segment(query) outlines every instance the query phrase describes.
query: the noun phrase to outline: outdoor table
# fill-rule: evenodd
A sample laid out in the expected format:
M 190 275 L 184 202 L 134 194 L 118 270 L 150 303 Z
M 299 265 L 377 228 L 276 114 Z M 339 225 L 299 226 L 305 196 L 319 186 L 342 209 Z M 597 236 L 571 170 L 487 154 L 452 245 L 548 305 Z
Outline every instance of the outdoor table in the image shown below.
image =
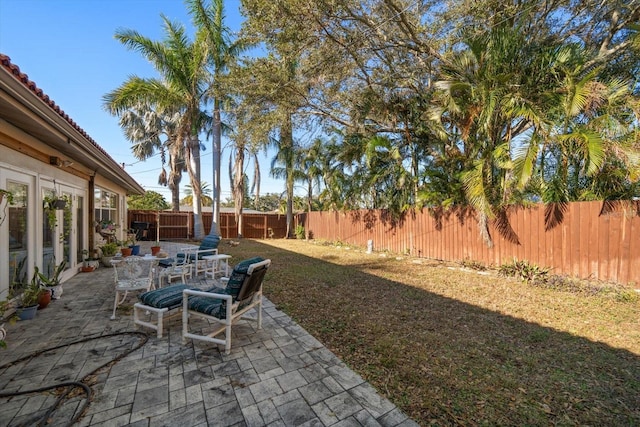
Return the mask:
M 215 255 L 207 255 L 202 257 L 202 259 L 207 261 L 207 268 L 205 271 L 205 277 L 211 276 L 214 280 L 217 273 L 222 273 L 222 269 L 224 268 L 224 276 L 229 278 L 230 272 L 229 260 L 233 256 L 226 254 L 217 254 Z

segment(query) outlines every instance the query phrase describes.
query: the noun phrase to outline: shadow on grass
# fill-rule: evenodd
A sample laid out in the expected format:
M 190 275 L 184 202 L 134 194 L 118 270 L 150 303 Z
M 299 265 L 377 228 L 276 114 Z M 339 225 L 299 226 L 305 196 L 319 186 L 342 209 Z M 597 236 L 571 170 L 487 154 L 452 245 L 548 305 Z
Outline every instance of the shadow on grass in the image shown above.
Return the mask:
M 271 258 L 273 263 L 265 283 L 265 295 L 335 353 L 420 424 L 507 425 L 640 425 L 640 357 L 633 353 L 477 306 L 363 272 L 375 267 L 380 269 L 385 263 L 364 261 L 350 266 L 337 265 L 339 254 L 315 258 L 257 241 L 245 240 L 237 247 L 221 247 L 222 252 L 232 254 L 235 261 L 255 255 Z

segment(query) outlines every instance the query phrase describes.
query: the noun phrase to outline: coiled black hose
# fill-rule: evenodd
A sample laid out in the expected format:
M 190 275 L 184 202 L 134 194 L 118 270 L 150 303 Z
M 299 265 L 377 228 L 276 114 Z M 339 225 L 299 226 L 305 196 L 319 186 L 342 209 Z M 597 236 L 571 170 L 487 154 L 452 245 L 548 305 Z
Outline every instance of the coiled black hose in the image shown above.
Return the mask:
M 93 395 L 91 388 L 84 381 L 100 370 L 106 367 L 114 364 L 122 358 L 144 346 L 148 340 L 148 336 L 145 332 L 131 331 L 125 331 L 102 335 L 89 337 L 52 347 L 46 348 L 0 366 L 0 370 L 2 370 L 22 362 L 30 360 L 46 352 L 52 351 L 77 344 L 94 340 L 126 335 L 136 336 L 142 338 L 137 345 L 98 367 L 77 381 L 59 383 L 35 389 L 24 390 L 17 392 L 0 393 L 0 398 L 4 398 L 42 392 L 63 387 L 67 389 L 57 398 L 54 404 L 40 417 L 36 419 L 32 419 L 21 425 L 30 426 L 43 426 L 47 424 L 49 418 L 64 401 L 74 389 L 79 388 L 83 391 L 86 396 L 84 402 L 79 410 L 75 411 L 75 415 L 66 425 L 71 426 L 81 418 L 88 407 Z

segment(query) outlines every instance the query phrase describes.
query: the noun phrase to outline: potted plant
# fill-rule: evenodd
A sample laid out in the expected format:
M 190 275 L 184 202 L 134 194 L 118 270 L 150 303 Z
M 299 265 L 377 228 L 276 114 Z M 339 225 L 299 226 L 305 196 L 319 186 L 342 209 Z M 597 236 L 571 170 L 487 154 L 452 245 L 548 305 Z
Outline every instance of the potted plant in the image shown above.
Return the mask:
M 121 242 L 120 247 L 120 251 L 123 257 L 127 257 L 132 255 L 132 247 L 128 245 L 128 241 L 124 241 L 126 242 Z
M 108 243 L 117 242 L 116 231 L 119 225 L 115 223 L 112 220 L 104 219 L 95 223 L 95 229 L 98 234 Z
M 5 300 L 0 301 L 0 321 L 8 321 L 11 323 L 13 323 L 19 319 L 15 311 L 15 307 L 13 301 Z M 6 348 L 7 346 L 5 339 L 6 339 L 7 333 L 4 327 L 6 323 L 2 323 L 0 326 L 0 348 Z
M 99 264 L 99 259 L 92 257 L 89 256 L 89 252 L 87 249 L 83 249 L 82 253 L 83 255 L 83 264 L 81 268 L 82 273 L 83 272 L 91 272 L 98 268 Z
M 51 275 L 48 276 L 39 271 L 37 265 L 35 268 L 34 276 L 38 276 L 37 277 L 40 283 L 51 290 L 51 298 L 55 299 L 59 299 L 61 297 L 63 290 L 62 285 L 60 282 L 60 275 L 64 270 L 66 266 L 66 260 L 64 260 L 55 267 Z
M 118 250 L 118 244 L 115 242 L 111 242 L 103 245 L 100 248 L 102 252 L 102 256 L 101 261 L 105 267 L 111 267 L 111 262 L 110 264 L 111 259 L 115 256 Z
M 9 205 L 13 203 L 13 193 L 9 191 L 4 189 L 0 189 L 0 206 L 2 206 L 3 200 L 6 199 L 6 203 L 4 205 L 2 215 L 0 215 L 0 224 L 1 226 L 4 221 L 6 217 L 6 210 Z
M 58 196 L 54 193 L 53 195 L 49 195 L 44 197 L 43 202 L 43 208 L 50 210 L 60 210 L 64 209 L 67 203 L 67 196 L 61 196 L 63 197 Z
M 38 310 L 40 310 L 46 308 L 50 303 L 52 299 L 52 293 L 51 289 L 46 288 L 42 288 L 40 293 L 38 301 Z
M 19 305 L 17 309 L 17 313 L 20 320 L 27 320 L 32 319 L 35 317 L 38 307 L 38 302 L 42 288 L 39 282 L 36 274 L 35 273 L 29 284 L 21 295 Z
M 160 243 L 157 239 L 151 247 L 151 254 L 154 256 L 156 256 L 159 251 L 160 253 L 161 248 Z
M 127 243 L 128 241 L 128 246 L 131 250 L 131 255 L 139 255 L 140 247 L 141 246 L 137 244 L 136 233 L 134 232 L 129 232 L 128 234 L 128 238 Z

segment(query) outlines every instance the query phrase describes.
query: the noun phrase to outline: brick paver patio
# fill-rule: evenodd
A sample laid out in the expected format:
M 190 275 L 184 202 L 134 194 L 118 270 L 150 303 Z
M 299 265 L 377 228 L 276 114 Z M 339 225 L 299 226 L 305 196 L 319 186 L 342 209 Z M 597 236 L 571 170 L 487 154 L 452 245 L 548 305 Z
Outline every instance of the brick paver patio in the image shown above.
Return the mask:
M 76 425 L 85 426 L 319 426 L 411 426 L 417 425 L 314 338 L 266 299 L 262 330 L 256 330 L 254 322 L 244 321 L 235 326 L 231 355 L 225 355 L 217 345 L 189 341 L 184 346 L 181 342 L 181 321 L 179 316 L 168 322 L 163 338 L 157 339 L 154 331 L 135 329 L 129 308 L 136 297 L 130 297 L 119 311 L 116 321 L 109 320 L 114 298 L 111 269 L 102 267 L 91 273 L 81 273 L 64 284 L 63 296 L 38 313 L 35 319 L 7 325 L 9 349 L 0 350 L 0 387 L 2 393 L 36 389 L 72 381 L 81 381 L 89 385 L 93 395 Z M 59 388 L 0 399 L 0 425 L 35 425 L 39 418 L 46 417 L 52 425 L 66 425 L 84 408 L 88 400 L 78 387 L 68 396 L 62 396 L 64 388 Z M 62 346 L 16 363 L 21 358 L 57 346 Z M 177 247 L 163 243 L 163 249 L 174 253 Z M 47 413 L 60 397 L 60 404 L 51 414 Z M 143 252 L 148 252 L 149 242 L 143 242 Z M 202 278 L 195 278 L 196 283 L 204 284 Z

